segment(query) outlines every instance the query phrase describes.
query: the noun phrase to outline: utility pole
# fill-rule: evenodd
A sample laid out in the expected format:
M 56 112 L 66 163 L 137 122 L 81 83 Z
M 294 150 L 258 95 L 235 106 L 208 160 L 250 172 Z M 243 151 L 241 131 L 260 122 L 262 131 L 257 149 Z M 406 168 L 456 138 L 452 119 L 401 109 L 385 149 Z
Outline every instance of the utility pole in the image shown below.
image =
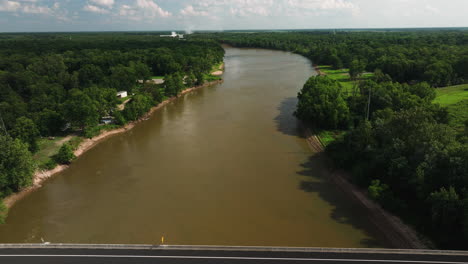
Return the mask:
M 7 132 L 2 116 L 0 111 L 0 118 L 1 124 L 3 131 L 6 136 L 9 136 L 8 132 Z
M 368 98 L 367 111 L 367 120 L 369 121 L 370 110 L 371 96 L 371 89 L 369 86 L 369 94 Z

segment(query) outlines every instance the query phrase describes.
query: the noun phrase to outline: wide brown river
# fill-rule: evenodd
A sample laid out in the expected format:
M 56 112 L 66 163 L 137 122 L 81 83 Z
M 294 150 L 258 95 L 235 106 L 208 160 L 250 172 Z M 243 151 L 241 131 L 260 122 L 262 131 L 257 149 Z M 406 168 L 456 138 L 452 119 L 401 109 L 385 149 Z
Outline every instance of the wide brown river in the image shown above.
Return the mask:
M 44 186 L 17 203 L 11 210 L 5 225 L 0 226 L 0 242 L 38 242 L 42 240 L 54 243 L 118 243 L 159 244 L 163 235 L 167 244 L 295 246 L 350 247 L 383 247 L 388 246 L 366 217 L 364 212 L 327 179 L 328 171 L 322 159 L 311 152 L 303 136 L 299 122 L 292 115 L 295 108 L 297 92 L 314 72 L 309 61 L 303 57 L 285 52 L 255 49 L 226 48 L 224 83 L 190 93 L 157 111 L 149 120 L 141 123 L 128 132 L 111 137 L 77 159 L 69 169 L 47 181 Z

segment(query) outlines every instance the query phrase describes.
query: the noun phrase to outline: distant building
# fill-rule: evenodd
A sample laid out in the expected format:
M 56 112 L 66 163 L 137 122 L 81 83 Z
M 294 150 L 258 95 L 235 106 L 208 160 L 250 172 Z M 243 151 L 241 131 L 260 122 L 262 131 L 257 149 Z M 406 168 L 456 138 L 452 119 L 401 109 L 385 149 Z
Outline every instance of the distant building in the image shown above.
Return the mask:
M 118 92 L 117 93 L 117 97 L 122 98 L 126 98 L 128 95 L 127 91 L 120 91 Z

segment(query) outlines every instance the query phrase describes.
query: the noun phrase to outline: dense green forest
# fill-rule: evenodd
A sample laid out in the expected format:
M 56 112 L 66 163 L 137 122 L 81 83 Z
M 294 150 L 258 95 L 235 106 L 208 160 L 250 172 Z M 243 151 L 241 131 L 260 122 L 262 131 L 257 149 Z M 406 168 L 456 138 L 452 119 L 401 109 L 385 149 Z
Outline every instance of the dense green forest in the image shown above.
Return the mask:
M 378 202 L 385 208 L 401 216 L 420 231 L 433 239 L 439 248 L 468 249 L 468 120 L 464 120 L 465 127 L 454 126 L 451 119 L 467 113 L 449 113 L 447 108 L 434 102 L 439 87 L 460 84 L 468 82 L 468 31 L 432 31 L 406 32 L 334 32 L 226 34 L 213 34 L 215 38 L 234 46 L 270 48 L 295 52 L 310 58 L 314 64 L 329 65 L 336 69 L 349 68 L 349 80 L 354 84 L 350 92 L 344 90 L 340 82 L 326 76 L 311 77 L 299 94 L 296 116 L 317 130 L 340 129 L 346 133 L 327 146 L 326 151 L 336 165 L 350 172 L 355 183 L 367 189 L 370 197 Z M 372 78 L 358 78 L 365 72 L 372 72 Z M 467 109 L 468 101 L 460 99 L 458 105 L 465 105 L 461 109 Z
M 369 72 L 379 69 L 385 74 L 391 75 L 393 81 L 410 83 L 414 81 L 426 81 L 435 87 L 446 86 L 465 82 L 468 78 L 468 55 L 467 51 L 468 35 L 467 31 L 439 31 L 385 32 L 332 32 L 320 31 L 314 32 L 290 33 L 286 32 L 274 33 L 220 33 L 211 35 L 227 44 L 244 47 L 258 47 L 290 51 L 300 54 L 310 59 L 314 64 L 323 65 L 333 65 L 336 69 L 341 68 L 360 67 Z M 200 38 L 206 37 L 200 34 Z
M 39 150 L 38 142 L 40 138 L 58 136 L 71 133 L 89 137 L 96 135 L 101 129 L 110 128 L 99 123 L 102 117 L 112 118 L 115 122 L 111 127 L 122 125 L 129 121 L 135 120 L 166 98 L 175 96 L 186 87 L 203 84 L 213 66 L 220 63 L 224 56 L 224 51 L 217 42 L 208 40 L 181 40 L 169 38 L 162 38 L 154 34 L 99 33 L 93 34 L 4 34 L 0 35 L 0 139 L 1 143 L 0 160 L 0 199 L 29 185 L 35 165 L 50 169 L 57 163 L 68 163 L 73 157 L 68 143 L 62 147 L 55 157 L 44 164 L 38 164 L 32 160 L 32 155 Z M 130 99 L 122 112 L 116 107 L 125 101 L 117 98 L 117 91 L 127 91 Z M 165 83 L 159 84 L 144 82 L 153 76 L 164 76 Z

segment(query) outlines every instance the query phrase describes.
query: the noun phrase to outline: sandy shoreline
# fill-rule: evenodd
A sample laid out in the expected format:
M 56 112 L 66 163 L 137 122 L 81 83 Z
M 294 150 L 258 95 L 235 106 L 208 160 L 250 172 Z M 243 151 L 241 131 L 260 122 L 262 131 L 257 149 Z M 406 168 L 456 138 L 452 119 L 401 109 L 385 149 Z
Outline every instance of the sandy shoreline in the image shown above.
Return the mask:
M 211 73 L 212 76 L 219 76 L 223 75 L 224 71 L 223 73 L 224 69 L 224 63 L 222 63 L 218 68 L 218 70 Z
M 365 208 L 371 221 L 390 243 L 390 244 L 396 248 L 413 249 L 426 249 L 429 247 L 418 237 L 418 233 L 411 227 L 407 225 L 398 217 L 384 210 L 379 204 L 368 198 L 366 191 L 359 188 L 348 181 L 349 177 L 346 172 L 339 170 L 333 170 L 330 175 L 330 180 L 340 188 L 345 193 L 363 207 Z M 306 129 L 306 139 L 313 152 L 317 153 L 323 153 L 323 146 L 317 136 L 312 133 L 310 129 Z
M 151 108 L 147 113 L 137 120 L 130 122 L 124 126 L 119 128 L 103 132 L 97 136 L 90 139 L 83 140 L 75 151 L 74 153 L 77 158 L 92 148 L 105 139 L 113 135 L 123 133 L 131 129 L 141 122 L 144 121 L 156 111 L 171 102 L 175 100 L 180 96 L 201 88 L 221 83 L 224 81 L 222 80 L 218 80 L 216 81 L 208 82 L 202 85 L 189 88 L 184 90 L 176 97 L 172 97 Z M 11 208 L 15 203 L 42 186 L 42 183 L 56 174 L 63 171 L 69 167 L 68 165 L 59 165 L 51 170 L 46 171 L 44 170 L 34 172 L 32 185 L 24 189 L 17 193 L 10 195 L 3 200 L 7 208 Z

